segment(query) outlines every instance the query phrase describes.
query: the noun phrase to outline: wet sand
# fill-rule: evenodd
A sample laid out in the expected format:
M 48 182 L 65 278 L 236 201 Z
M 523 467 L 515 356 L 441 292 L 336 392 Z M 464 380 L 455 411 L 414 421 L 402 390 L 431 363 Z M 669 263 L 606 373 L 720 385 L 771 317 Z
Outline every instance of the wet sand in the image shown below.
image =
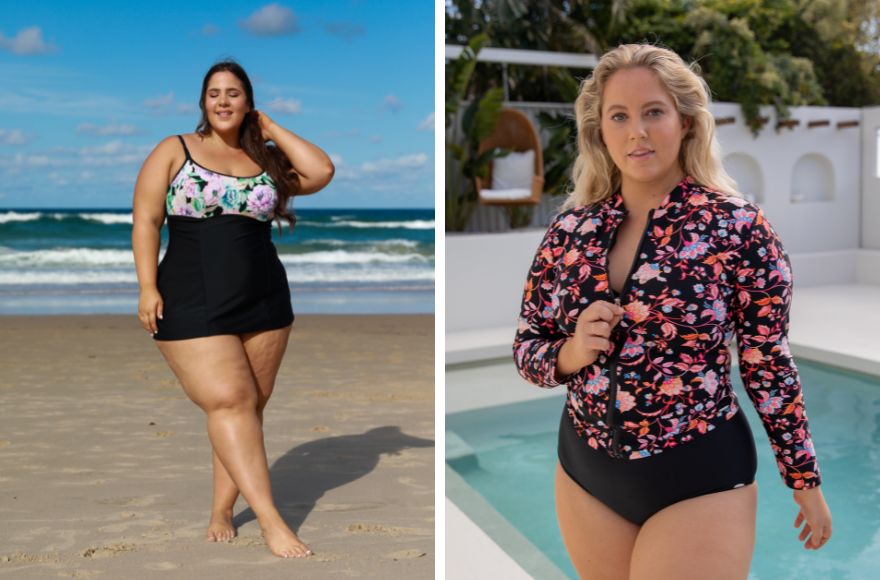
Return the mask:
M 240 497 L 233 516 L 239 534 L 230 544 L 205 541 L 211 503 L 211 450 L 203 412 L 188 400 L 152 340 L 133 316 L 93 315 L 88 316 L 0 317 L 0 577 L 19 578 L 245 578 L 434 578 L 434 420 L 433 315 L 359 316 L 304 315 L 298 318 L 265 417 L 264 429 L 274 495 L 284 519 L 316 553 L 308 559 L 280 559 L 269 553 L 254 515 Z

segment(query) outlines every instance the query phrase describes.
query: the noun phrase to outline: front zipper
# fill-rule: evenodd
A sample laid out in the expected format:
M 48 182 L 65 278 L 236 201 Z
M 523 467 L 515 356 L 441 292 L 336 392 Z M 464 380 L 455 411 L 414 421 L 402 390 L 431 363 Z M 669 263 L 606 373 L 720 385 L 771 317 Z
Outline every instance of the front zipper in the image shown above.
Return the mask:
M 620 451 L 619 437 L 622 426 L 614 424 L 614 412 L 617 401 L 617 363 L 622 345 L 614 344 L 611 357 L 609 382 L 609 397 L 607 417 L 606 423 L 612 432 L 611 453 L 614 458 L 625 458 Z M 621 306 L 620 298 L 626 296 L 639 259 L 644 241 L 650 228 L 654 210 L 650 209 L 645 227 L 636 250 L 629 273 L 626 278 L 624 286 L 619 297 L 614 297 L 610 284 L 610 270 L 608 266 L 608 259 L 606 253 L 606 271 L 608 278 L 607 290 L 609 295 L 616 305 Z M 609 249 L 609 253 L 617 234 L 616 228 Z M 619 326 L 612 331 L 612 336 Z

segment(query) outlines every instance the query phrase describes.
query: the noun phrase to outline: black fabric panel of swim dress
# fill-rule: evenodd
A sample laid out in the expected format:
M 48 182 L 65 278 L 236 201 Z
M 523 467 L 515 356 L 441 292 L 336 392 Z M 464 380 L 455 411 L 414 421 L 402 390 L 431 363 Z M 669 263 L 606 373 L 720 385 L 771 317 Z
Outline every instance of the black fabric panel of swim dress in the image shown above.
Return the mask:
M 281 328 L 292 323 L 294 319 L 286 273 L 271 239 L 271 223 L 240 215 L 220 215 L 208 218 L 199 218 L 184 216 L 168 216 L 169 240 L 167 251 L 158 267 L 157 286 L 164 303 L 163 319 L 157 321 L 158 331 L 153 337 L 157 340 L 177 340 L 224 334 L 232 334 Z

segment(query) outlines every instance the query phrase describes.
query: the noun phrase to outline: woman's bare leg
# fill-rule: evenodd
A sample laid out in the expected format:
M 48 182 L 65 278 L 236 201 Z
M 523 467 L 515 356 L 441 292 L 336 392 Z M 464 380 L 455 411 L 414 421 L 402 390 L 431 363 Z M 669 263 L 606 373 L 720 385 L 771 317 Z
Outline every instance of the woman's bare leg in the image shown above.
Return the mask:
M 755 543 L 757 500 L 757 481 L 743 487 L 696 497 L 673 504 L 656 513 L 646 521 L 639 533 L 633 549 L 630 571 L 632 580 L 682 580 L 710 578 L 720 580 L 745 580 L 748 576 Z
M 557 462 L 555 484 L 557 518 L 563 539 L 572 563 L 582 580 L 628 580 L 630 563 L 633 547 L 639 532 L 639 526 L 628 521 L 606 506 L 573 481 Z
M 258 390 L 257 412 L 261 426 L 263 422 L 263 412 L 273 391 L 276 377 L 288 342 L 291 325 L 281 329 L 248 333 L 240 335 Z M 213 477 L 213 500 L 210 520 L 206 537 L 211 541 L 229 541 L 237 534 L 232 522 L 234 505 L 239 495 L 239 490 L 218 457 L 216 451 L 212 449 Z
M 207 413 L 209 438 L 220 460 L 256 515 L 271 552 L 279 556 L 305 556 L 310 552 L 283 521 L 273 502 L 261 425 L 256 409 L 258 397 L 257 389 L 241 338 L 232 334 L 177 341 L 157 341 L 159 348 L 183 386 L 187 395 Z

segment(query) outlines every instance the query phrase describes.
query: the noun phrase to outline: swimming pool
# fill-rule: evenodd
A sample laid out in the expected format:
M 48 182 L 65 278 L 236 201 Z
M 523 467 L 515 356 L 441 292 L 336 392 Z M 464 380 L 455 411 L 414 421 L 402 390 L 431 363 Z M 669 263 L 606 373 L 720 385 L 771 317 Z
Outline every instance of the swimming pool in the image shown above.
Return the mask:
M 749 419 L 757 443 L 759 495 L 756 544 L 749 580 L 871 578 L 880 567 L 880 379 L 800 359 L 796 360 L 805 392 L 806 408 L 823 478 L 822 490 L 833 515 L 834 538 L 820 551 L 804 550 L 793 525 L 797 512 L 791 490 L 782 484 L 766 434 L 742 386 L 735 365 L 732 372 L 735 389 Z M 452 413 L 446 416 L 447 497 L 455 503 L 525 570 L 537 578 L 577 578 L 560 537 L 554 511 L 553 484 L 558 423 L 563 403 L 563 390 L 558 396 Z M 486 375 L 510 373 L 511 361 L 447 371 L 447 392 L 463 384 L 475 389 Z

